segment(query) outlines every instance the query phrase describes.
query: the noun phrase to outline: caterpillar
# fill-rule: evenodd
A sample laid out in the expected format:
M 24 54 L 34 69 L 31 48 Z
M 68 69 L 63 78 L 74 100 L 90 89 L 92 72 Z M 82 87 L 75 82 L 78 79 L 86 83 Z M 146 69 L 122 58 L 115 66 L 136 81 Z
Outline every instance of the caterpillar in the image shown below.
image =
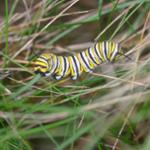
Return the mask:
M 42 54 L 36 59 L 34 69 L 34 71 L 37 75 L 38 73 L 41 74 L 43 76 L 49 77 L 50 76 L 57 80 L 59 80 L 65 77 L 70 76 L 71 76 L 72 80 L 76 80 L 82 73 L 83 72 L 87 72 L 92 73 L 94 69 L 95 68 L 99 65 L 105 62 L 114 62 L 118 60 L 121 55 L 123 55 L 122 50 L 119 44 L 111 41 L 103 41 L 105 42 L 100 42 L 96 43 L 93 47 L 90 47 L 85 50 L 75 54 L 76 55 L 62 56 L 58 56 L 52 53 L 44 53 Z

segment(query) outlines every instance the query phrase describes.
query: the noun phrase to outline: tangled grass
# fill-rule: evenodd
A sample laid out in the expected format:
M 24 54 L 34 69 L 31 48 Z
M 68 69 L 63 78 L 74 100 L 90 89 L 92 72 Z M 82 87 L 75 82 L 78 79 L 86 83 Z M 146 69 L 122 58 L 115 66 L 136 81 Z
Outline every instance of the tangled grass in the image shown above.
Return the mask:
M 150 122 L 149 114 L 150 100 L 150 52 L 150 0 L 135 0 L 131 1 L 125 0 L 100 1 L 80 0 L 54 0 L 30 1 L 26 0 L 18 1 L 5 0 L 1 5 L 0 27 L 1 37 L 0 44 L 1 50 L 0 55 L 2 59 L 0 61 L 0 95 L 1 99 L 0 104 L 0 150 L 50 150 L 55 149 L 59 150 L 66 149 L 70 149 L 74 150 L 83 149 L 87 150 L 94 149 L 104 150 L 105 149 L 120 150 L 140 149 L 149 150 L 150 144 L 149 124 Z M 125 50 L 125 54 L 132 59 L 125 58 L 113 64 L 102 64 L 91 74 L 84 74 L 76 81 L 72 81 L 68 78 L 58 81 L 42 78 L 38 75 L 34 75 L 32 68 L 33 62 L 37 55 L 43 52 L 54 52 L 62 55 L 79 51 L 88 47 L 95 41 L 112 40 L 120 43 Z

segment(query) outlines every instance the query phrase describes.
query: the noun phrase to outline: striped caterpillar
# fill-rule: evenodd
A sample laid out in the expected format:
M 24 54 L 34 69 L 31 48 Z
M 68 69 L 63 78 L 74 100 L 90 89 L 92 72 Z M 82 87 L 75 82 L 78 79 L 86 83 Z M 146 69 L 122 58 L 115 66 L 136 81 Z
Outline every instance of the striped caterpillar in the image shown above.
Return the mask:
M 122 50 L 119 45 L 120 44 L 110 41 L 104 41 L 106 42 L 101 42 L 97 43 L 92 47 L 90 47 L 83 51 L 75 54 L 76 55 L 64 56 L 58 56 L 52 53 L 44 53 L 39 56 L 36 60 L 35 62 L 34 71 L 36 74 L 39 73 L 43 76 L 49 77 L 50 76 L 56 79 L 57 80 L 59 80 L 65 77 L 69 76 L 73 79 L 71 80 L 76 80 L 82 73 L 83 72 L 88 72 L 92 73 L 93 69 L 104 62 L 108 61 L 109 62 L 114 62 L 118 60 L 121 55 L 123 55 Z

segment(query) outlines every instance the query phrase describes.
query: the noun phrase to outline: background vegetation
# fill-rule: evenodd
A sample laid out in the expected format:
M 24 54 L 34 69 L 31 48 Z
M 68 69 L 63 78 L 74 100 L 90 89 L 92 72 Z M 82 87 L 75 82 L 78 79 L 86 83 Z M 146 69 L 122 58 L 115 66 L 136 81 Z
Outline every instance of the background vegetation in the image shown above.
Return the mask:
M 110 150 L 128 150 L 132 149 L 141 150 L 149 150 L 150 146 L 150 73 L 150 11 L 150 0 L 144 0 L 68 0 L 4 0 L 0 2 L 0 45 L 1 49 L 0 54 L 0 146 L 0 150 L 78 150 Z M 102 41 L 105 40 L 112 40 L 120 43 L 125 50 L 125 54 L 129 56 L 131 59 L 125 57 L 118 62 L 111 64 L 107 63 L 101 65 L 95 70 L 93 74 L 84 74 L 76 81 L 72 81 L 68 78 L 58 81 L 42 78 L 38 75 L 34 75 L 32 67 L 37 55 L 43 52 L 52 52 L 63 55 L 82 50 L 90 46 L 97 41 Z

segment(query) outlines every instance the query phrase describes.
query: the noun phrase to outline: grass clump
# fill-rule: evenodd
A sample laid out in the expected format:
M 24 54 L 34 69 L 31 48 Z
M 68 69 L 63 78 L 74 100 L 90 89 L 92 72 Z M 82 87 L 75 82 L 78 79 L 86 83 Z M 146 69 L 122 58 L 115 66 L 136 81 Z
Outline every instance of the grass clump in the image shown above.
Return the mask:
M 70 1 L 62 0 L 29 1 L 25 0 L 21 1 L 17 0 L 13 1 L 5 0 L 5 3 L 0 2 L 0 6 L 4 9 L 0 9 L 0 31 L 1 35 L 0 45 L 1 49 L 0 54 L 0 88 L 0 150 L 49 150 L 54 149 L 59 150 L 66 149 L 70 149 L 74 150 L 83 149 L 89 150 L 96 149 L 102 150 L 107 149 L 117 150 L 122 149 L 140 149 L 149 150 L 150 141 L 149 128 L 149 111 L 150 81 L 149 74 L 150 24 L 150 0 L 137 0 L 131 1 L 125 0 L 101 1 L 92 1 L 74 0 Z M 54 52 L 58 54 L 63 55 L 86 49 L 95 42 L 105 40 L 112 40 L 120 43 L 125 50 L 125 55 L 129 56 L 131 60 L 125 57 L 118 62 L 111 64 L 101 64 L 92 74 L 84 73 L 77 81 L 72 81 L 68 78 L 58 81 L 42 78 L 38 75 L 34 75 L 32 67 L 33 62 L 37 55 L 43 52 Z

